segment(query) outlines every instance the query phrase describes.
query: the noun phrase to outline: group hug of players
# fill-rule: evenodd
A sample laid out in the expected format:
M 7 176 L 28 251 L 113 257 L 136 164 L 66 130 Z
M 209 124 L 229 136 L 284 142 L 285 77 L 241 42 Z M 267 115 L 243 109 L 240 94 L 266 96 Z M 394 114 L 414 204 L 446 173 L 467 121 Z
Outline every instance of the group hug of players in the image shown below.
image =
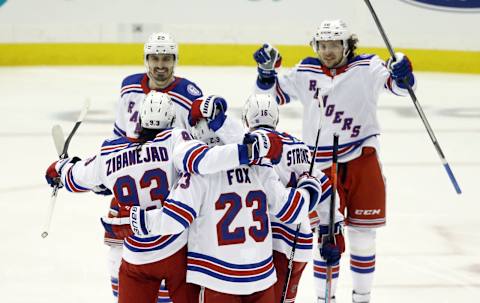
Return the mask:
M 114 138 L 105 140 L 96 155 L 85 160 L 74 157 L 56 161 L 47 168 L 46 179 L 51 186 L 59 184 L 72 192 L 96 191 L 101 194 L 113 194 L 109 214 L 101 219 L 105 231 L 105 241 L 110 247 L 109 259 L 113 294 L 119 303 L 190 302 L 294 302 L 301 275 L 307 263 L 313 259 L 316 302 L 334 302 L 341 254 L 345 251 L 343 225 L 347 229 L 353 283 L 352 302 L 369 302 L 375 266 L 375 228 L 385 225 L 385 185 L 378 156 L 380 131 L 376 114 L 378 96 L 384 90 L 402 96 L 407 94 L 404 79 L 415 89 L 416 83 L 408 57 L 400 53 L 385 63 L 377 55 L 356 55 L 357 39 L 342 20 L 323 21 L 310 42 L 317 57 L 308 57 L 284 74 L 276 74 L 281 62 L 280 52 L 266 43 L 254 53 L 258 74 L 254 91 L 245 104 L 242 116 L 243 124 L 228 114 L 228 102 L 220 96 L 204 94 L 196 84 L 173 73 L 179 59 L 177 44 L 168 33 L 154 33 L 144 45 L 145 72 L 124 78 L 114 126 Z M 302 140 L 276 129 L 279 118 L 278 106 L 294 100 L 299 100 L 304 107 Z M 332 136 L 339 133 L 338 166 L 338 192 L 333 192 L 330 179 L 332 160 Z M 333 195 L 338 195 L 334 218 L 334 241 L 322 241 L 328 232 L 329 208 Z M 327 266 L 333 269 L 330 295 L 325 297 Z M 287 269 L 295 237 L 295 251 L 291 273 Z M 316 137 L 319 126 L 321 130 L 317 147 Z M 282 294 L 287 280 L 286 296 Z M 315 162 L 311 171 L 312 154 Z

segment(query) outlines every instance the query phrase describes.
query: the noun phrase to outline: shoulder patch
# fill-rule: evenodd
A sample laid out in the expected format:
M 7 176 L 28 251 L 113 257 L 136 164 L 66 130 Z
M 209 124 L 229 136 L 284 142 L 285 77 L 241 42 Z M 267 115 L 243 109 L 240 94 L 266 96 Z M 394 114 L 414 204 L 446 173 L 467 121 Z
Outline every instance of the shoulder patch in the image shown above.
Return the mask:
M 190 84 L 192 83 L 188 84 L 186 88 L 188 93 L 195 97 L 201 96 L 202 94 L 199 89 L 192 84 Z

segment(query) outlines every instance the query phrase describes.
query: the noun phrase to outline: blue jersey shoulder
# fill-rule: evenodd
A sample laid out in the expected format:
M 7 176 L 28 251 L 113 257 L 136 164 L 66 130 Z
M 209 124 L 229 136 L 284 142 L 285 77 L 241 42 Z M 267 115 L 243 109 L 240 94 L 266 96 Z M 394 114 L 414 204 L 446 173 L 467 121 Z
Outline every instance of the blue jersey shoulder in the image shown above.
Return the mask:
M 317 58 L 311 57 L 307 57 L 302 60 L 300 64 L 302 64 L 315 65 L 320 66 L 321 64 L 320 60 Z
M 136 74 L 133 74 L 126 77 L 122 82 L 122 87 L 124 87 L 130 85 L 135 85 L 133 84 L 140 85 L 141 83 L 141 82 L 145 75 L 145 73 L 140 73 Z
M 368 60 L 372 59 L 375 55 L 376 54 L 361 54 L 359 55 L 358 55 L 351 59 L 352 60 L 348 63 L 350 63 L 362 60 Z
M 124 137 L 119 137 L 121 138 L 112 139 L 108 139 L 103 142 L 102 147 L 112 146 L 116 145 L 125 144 L 131 143 L 128 138 Z
M 180 78 L 178 83 L 172 91 L 173 91 L 193 101 L 201 97 L 203 94 L 200 88 L 194 83 L 189 80 L 184 78 Z

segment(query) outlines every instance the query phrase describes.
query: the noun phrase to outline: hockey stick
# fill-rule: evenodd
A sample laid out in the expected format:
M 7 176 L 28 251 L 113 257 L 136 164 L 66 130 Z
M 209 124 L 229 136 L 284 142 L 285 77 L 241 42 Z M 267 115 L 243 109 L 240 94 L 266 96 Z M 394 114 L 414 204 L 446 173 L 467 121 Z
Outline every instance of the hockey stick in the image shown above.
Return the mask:
M 409 94 L 419 115 L 436 150 L 447 173 L 454 187 L 457 194 L 461 194 L 461 190 L 453 173 L 448 163 L 431 127 L 415 94 L 412 88 L 409 84 L 407 79 L 403 79 L 403 83 L 407 88 Z M 394 61 L 396 60 L 395 53 L 377 16 L 369 0 L 364 0 L 371 14 L 382 37 L 390 54 Z
M 291 275 L 293 268 L 293 262 L 295 254 L 297 242 L 298 242 L 298 236 L 300 232 L 301 224 L 300 222 L 296 227 L 293 244 L 291 252 L 287 269 L 287 273 L 282 292 L 281 300 L 280 303 L 285 303 L 287 295 L 289 282 L 290 282 Z M 319 103 L 320 113 L 319 122 L 315 144 L 315 146 L 312 157 L 309 169 L 310 176 L 313 172 L 319 141 L 320 133 L 324 115 L 323 110 L 323 100 L 319 99 Z M 316 93 L 318 94 L 318 88 Z
M 324 240 L 328 243 L 334 243 L 334 237 L 335 229 L 334 231 L 335 206 L 336 202 L 337 180 L 338 151 L 339 135 L 336 133 L 334 133 L 333 138 L 333 145 L 332 164 L 331 168 L 332 182 L 332 195 L 330 203 L 329 214 L 328 234 Z M 327 264 L 327 273 L 325 291 L 325 303 L 329 303 L 331 300 L 331 292 L 333 275 L 332 272 L 332 266 Z
M 59 157 L 62 154 L 64 145 L 65 143 L 65 139 L 64 135 L 63 130 L 60 125 L 54 125 L 52 128 L 52 138 L 53 138 L 56 150 Z
M 91 102 L 87 99 L 73 128 L 65 141 L 62 146 L 63 138 L 63 132 L 61 126 L 55 125 L 52 129 L 52 136 L 54 140 L 55 146 L 59 155 L 59 159 L 64 159 L 68 157 L 68 148 L 71 140 L 73 136 L 82 122 L 86 115 L 88 111 Z M 53 188 L 49 205 L 46 219 L 41 236 L 45 238 L 48 236 L 53 213 L 55 205 L 59 187 L 59 182 Z

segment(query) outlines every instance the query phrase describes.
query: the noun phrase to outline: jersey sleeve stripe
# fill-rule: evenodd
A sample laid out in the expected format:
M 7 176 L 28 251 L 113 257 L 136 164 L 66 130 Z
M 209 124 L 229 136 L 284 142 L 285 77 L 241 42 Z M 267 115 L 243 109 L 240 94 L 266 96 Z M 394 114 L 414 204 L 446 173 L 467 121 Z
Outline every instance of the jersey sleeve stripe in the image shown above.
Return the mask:
M 283 105 L 290 102 L 290 98 L 289 95 L 282 90 L 277 80 L 276 84 L 275 85 L 275 89 L 277 96 L 277 102 L 279 105 Z
M 68 191 L 73 192 L 85 192 L 91 190 L 89 189 L 81 186 L 76 183 L 73 177 L 72 170 L 72 166 L 68 171 L 65 178 L 66 180 L 65 185 Z
M 147 238 L 142 239 L 137 237 L 131 236 L 125 239 L 124 246 L 131 251 L 136 252 L 146 252 L 151 251 L 160 250 L 164 248 L 177 239 L 182 233 L 174 235 L 159 236 Z
M 198 163 L 199 162 L 195 163 L 198 157 L 199 160 L 204 157 L 204 156 L 203 152 L 207 150 L 208 146 L 204 144 L 197 144 L 189 150 L 187 152 L 185 155 L 183 162 L 184 166 L 184 170 L 185 172 L 194 173 L 198 173 Z
M 295 231 L 284 225 L 276 222 L 272 222 L 272 238 L 282 241 L 291 247 L 293 247 L 293 244 L 295 236 Z M 313 235 L 311 234 L 298 233 L 296 248 L 299 249 L 311 250 L 313 246 Z
M 277 216 L 281 221 L 287 223 L 291 223 L 295 220 L 303 205 L 304 201 L 304 200 L 300 192 L 299 192 L 295 189 L 291 189 L 291 191 L 287 200 L 286 204 L 286 208 L 282 208 L 283 212 Z
M 320 202 L 322 202 L 326 199 L 330 197 L 332 193 L 332 184 L 330 179 L 325 175 L 320 180 L 322 188 L 322 193 L 321 197 Z
M 188 227 L 193 221 L 196 217 L 197 215 L 194 209 L 187 205 L 178 201 L 167 199 L 164 203 L 164 211 L 169 211 L 169 215 L 171 216 L 173 214 L 178 215 L 172 218 L 177 219 L 179 216 L 181 220 L 179 221 L 183 226 Z

